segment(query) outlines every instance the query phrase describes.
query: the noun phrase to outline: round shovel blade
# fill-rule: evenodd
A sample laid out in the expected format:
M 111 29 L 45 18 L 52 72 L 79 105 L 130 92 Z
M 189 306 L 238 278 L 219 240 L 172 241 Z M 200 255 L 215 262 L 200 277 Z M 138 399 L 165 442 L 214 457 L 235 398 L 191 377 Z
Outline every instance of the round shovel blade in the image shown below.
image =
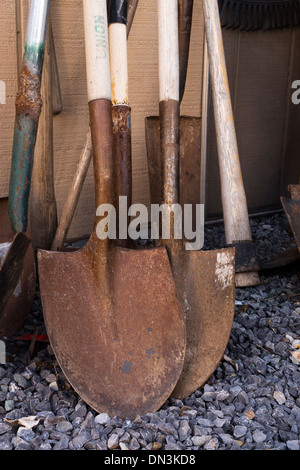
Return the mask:
M 185 353 L 185 324 L 177 299 L 175 287 L 166 251 L 163 247 L 146 250 L 127 250 L 112 246 L 107 255 L 98 251 L 96 240 L 93 236 L 84 248 L 74 253 L 57 253 L 42 251 L 38 253 L 41 295 L 46 326 L 50 341 L 58 362 L 71 385 L 86 402 L 98 412 L 105 412 L 112 416 L 133 418 L 158 409 L 165 403 L 175 386 L 182 370 Z
M 186 319 L 186 330 L 187 336 L 186 355 L 182 374 L 173 392 L 174 397 L 182 399 L 188 396 L 203 385 L 214 372 L 223 357 L 230 335 L 234 316 L 235 294 L 235 250 L 230 248 L 221 250 L 205 251 L 190 251 L 185 254 L 185 263 L 182 263 L 182 272 L 173 271 L 177 289 L 178 296 L 181 300 Z

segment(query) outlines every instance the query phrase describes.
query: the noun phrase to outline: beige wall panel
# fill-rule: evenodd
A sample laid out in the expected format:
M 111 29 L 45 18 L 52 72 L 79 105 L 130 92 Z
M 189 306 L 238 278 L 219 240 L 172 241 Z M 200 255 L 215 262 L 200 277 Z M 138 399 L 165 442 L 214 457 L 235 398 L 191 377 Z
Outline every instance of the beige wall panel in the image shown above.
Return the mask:
M 8 196 L 9 178 L 14 126 L 15 112 L 15 98 L 17 90 L 17 74 L 16 21 L 15 1 L 9 0 L 1 0 L 0 28 L 0 33 L 1 37 L 0 44 L 0 80 L 2 81 L 1 88 L 0 111 L 0 197 Z

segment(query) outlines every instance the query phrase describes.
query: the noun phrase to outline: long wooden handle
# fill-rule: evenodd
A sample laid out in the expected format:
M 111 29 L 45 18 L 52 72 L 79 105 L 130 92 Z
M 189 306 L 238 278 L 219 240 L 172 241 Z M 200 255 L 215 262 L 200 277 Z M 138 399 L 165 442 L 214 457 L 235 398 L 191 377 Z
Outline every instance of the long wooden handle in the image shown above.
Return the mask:
M 182 101 L 184 95 L 186 82 L 188 64 L 190 45 L 190 38 L 191 34 L 192 20 L 194 0 L 178 0 L 179 12 L 179 16 L 178 20 L 179 28 L 179 56 L 180 78 L 179 91 L 180 89 L 180 96 L 179 100 Z
M 67 236 L 78 202 L 83 185 L 85 181 L 92 157 L 92 147 L 90 130 L 88 130 L 87 134 L 74 177 L 63 210 L 52 246 L 52 250 L 57 250 L 62 248 Z M 138 0 L 129 0 L 129 7 L 127 27 L 127 38 L 129 35 L 138 4 Z
M 82 189 L 90 164 L 92 156 L 92 150 L 91 133 L 89 128 L 84 147 L 81 153 L 74 177 L 65 203 L 63 209 L 55 235 L 52 245 L 51 250 L 56 251 L 60 250 L 63 246 L 65 242 L 69 228 L 71 224 L 74 214 Z
M 212 90 L 218 151 L 224 221 L 226 241 L 228 245 L 234 245 L 236 249 L 236 286 L 242 287 L 256 285 L 260 283 L 257 269 L 257 257 L 255 251 L 255 246 L 252 239 L 246 196 L 243 181 L 238 149 L 227 71 L 226 66 L 222 34 L 217 0 L 203 0 L 206 34 L 208 49 Z
M 217 140 L 221 181 L 222 198 L 226 238 L 227 244 L 231 244 L 235 242 L 242 241 L 251 240 L 251 235 L 247 204 L 241 169 L 236 135 L 227 74 L 224 51 L 221 27 L 217 0 L 203 0 L 206 34 L 209 58 L 214 109 Z
M 52 71 L 51 64 L 52 58 L 51 35 L 51 25 L 49 24 L 45 51 L 41 93 L 43 101 L 43 105 L 42 112 L 40 117 L 35 150 L 32 180 L 29 207 L 29 219 L 30 233 L 34 249 L 50 249 L 57 227 L 57 210 L 54 187 L 53 146 L 53 120 L 52 89 Z
M 118 245 L 128 247 L 127 229 L 125 233 L 120 233 L 120 229 L 118 221 L 120 220 L 120 197 L 127 197 L 127 206 L 130 207 L 132 198 L 132 164 L 131 141 L 131 109 L 129 105 L 128 88 L 128 63 L 127 40 L 127 17 L 128 11 L 127 4 L 127 0 L 109 0 L 108 5 L 109 36 L 110 46 L 112 95 L 113 144 L 114 146 L 114 166 L 115 206 L 117 211 Z M 126 221 L 126 227 L 128 227 L 129 221 L 128 215 Z
M 27 23 L 25 47 L 23 59 L 23 65 L 20 76 L 18 93 L 16 99 L 16 113 L 11 167 L 9 197 L 9 205 L 8 209 L 12 227 L 14 233 L 27 231 L 28 221 L 28 209 L 35 145 L 39 119 L 42 106 L 40 91 L 40 84 L 42 73 L 49 9 L 49 0 L 31 0 Z
M 51 57 L 52 79 L 52 94 L 53 110 L 53 114 L 56 115 L 61 113 L 63 109 L 62 92 L 61 94 L 60 80 L 57 61 L 55 44 L 54 39 L 53 31 L 52 27 L 50 28 L 51 34 L 50 38 L 51 48 Z

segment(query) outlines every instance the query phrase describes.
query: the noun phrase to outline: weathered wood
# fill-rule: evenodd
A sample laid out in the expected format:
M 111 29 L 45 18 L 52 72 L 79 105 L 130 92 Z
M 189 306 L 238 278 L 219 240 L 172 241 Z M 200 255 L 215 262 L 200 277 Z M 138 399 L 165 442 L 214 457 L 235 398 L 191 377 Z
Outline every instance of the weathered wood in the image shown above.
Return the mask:
M 219 164 L 221 183 L 222 203 L 225 227 L 226 244 L 231 245 L 240 242 L 248 241 L 252 240 L 246 197 L 240 163 L 238 147 L 229 87 L 225 58 L 222 34 L 217 0 L 213 1 L 209 0 L 203 0 L 206 34 L 211 75 L 212 94 L 213 100 L 217 141 Z M 236 284 L 240 286 L 257 284 L 259 280 L 257 273 L 237 273 Z
M 82 189 L 90 164 L 92 156 L 92 150 L 91 133 L 89 129 L 86 139 L 83 150 L 82 150 L 77 167 L 66 202 L 64 206 L 52 245 L 51 250 L 56 251 L 62 248 L 65 242 L 78 202 Z

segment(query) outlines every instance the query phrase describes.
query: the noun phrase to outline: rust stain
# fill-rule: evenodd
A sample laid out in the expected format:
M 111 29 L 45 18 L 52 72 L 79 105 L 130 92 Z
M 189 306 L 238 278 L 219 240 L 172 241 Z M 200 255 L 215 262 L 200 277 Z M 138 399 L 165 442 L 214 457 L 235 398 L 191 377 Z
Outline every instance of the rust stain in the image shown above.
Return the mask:
M 33 122 L 38 123 L 39 117 L 41 113 L 43 102 L 42 104 L 41 91 L 40 93 L 41 85 L 40 80 L 38 76 L 33 74 L 25 65 L 21 72 L 19 82 L 19 87 L 16 99 L 16 112 L 17 116 L 27 115 L 31 118 Z M 18 118 L 17 121 L 18 124 Z

